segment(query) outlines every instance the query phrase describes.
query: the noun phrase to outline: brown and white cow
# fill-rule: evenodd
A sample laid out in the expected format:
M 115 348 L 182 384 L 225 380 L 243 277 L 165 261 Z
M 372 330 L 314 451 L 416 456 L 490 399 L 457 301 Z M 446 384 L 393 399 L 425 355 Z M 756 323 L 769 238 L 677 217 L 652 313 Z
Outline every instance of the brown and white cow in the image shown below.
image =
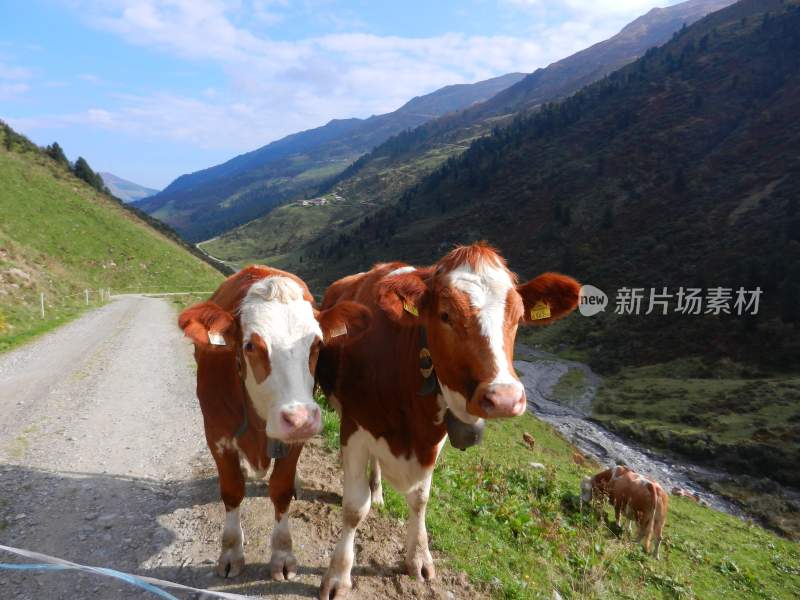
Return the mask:
M 482 419 L 522 415 L 526 408 L 525 391 L 512 366 L 515 335 L 519 324 L 547 324 L 573 311 L 579 300 L 579 283 L 565 276 L 548 272 L 520 286 L 500 255 L 483 243 L 455 249 L 430 268 L 415 268 L 402 263 L 378 264 L 370 271 L 338 280 L 327 291 L 321 305 L 328 310 L 346 301 L 358 301 L 371 309 L 374 317 L 367 333 L 347 347 L 322 349 L 316 375 L 331 404 L 340 412 L 343 469 L 343 529 L 320 589 L 321 599 L 343 598 L 352 587 L 351 576 L 355 530 L 369 511 L 370 499 L 380 501 L 380 472 L 406 498 L 409 508 L 405 562 L 410 575 L 428 580 L 436 574 L 428 545 L 425 516 L 434 465 L 448 432 L 480 423 Z M 366 477 L 368 463 L 372 466 L 371 481 Z
M 650 551 L 651 538 L 655 537 L 654 556 L 658 560 L 663 529 L 669 504 L 669 496 L 658 483 L 647 479 L 631 470 L 623 475 L 611 480 L 611 493 L 613 497 L 617 514 L 617 524 L 620 525 L 619 516 L 621 511 L 628 520 L 628 530 L 634 520 L 638 526 L 637 542 L 641 541 L 646 552 Z
M 218 469 L 220 490 L 226 513 L 217 573 L 225 577 L 238 575 L 244 566 L 243 539 L 239 509 L 245 493 L 245 479 L 240 459 L 244 459 L 257 474 L 264 476 L 270 464 L 269 452 L 277 457 L 269 481 L 269 494 L 274 507 L 276 524 L 271 537 L 271 574 L 275 579 L 293 577 L 296 571 L 287 511 L 293 494 L 296 467 L 303 443 L 321 430 L 321 413 L 313 398 L 314 373 L 320 347 L 323 343 L 342 344 L 354 339 L 368 327 L 370 316 L 368 309 L 355 303 L 343 303 L 322 312 L 318 311 L 304 282 L 292 274 L 263 266 L 251 266 L 226 279 L 208 301 L 186 308 L 179 317 L 179 326 L 194 343 L 197 366 L 197 394 L 203 414 L 206 439 Z
M 583 479 L 580 486 L 581 490 L 580 499 L 581 506 L 585 503 L 589 503 L 595 501 L 601 505 L 607 498 L 613 506 L 615 501 L 611 495 L 611 488 L 612 480 L 618 478 L 631 470 L 627 466 L 618 465 L 613 467 L 606 469 L 590 477 L 588 476 Z

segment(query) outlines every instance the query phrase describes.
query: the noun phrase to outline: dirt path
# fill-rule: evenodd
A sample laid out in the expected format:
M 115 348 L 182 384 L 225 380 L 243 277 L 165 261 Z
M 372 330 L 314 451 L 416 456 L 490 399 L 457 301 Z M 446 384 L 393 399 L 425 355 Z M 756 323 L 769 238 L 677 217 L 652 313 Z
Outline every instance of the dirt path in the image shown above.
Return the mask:
M 336 456 L 316 440 L 305 449 L 299 468 L 306 489 L 291 510 L 295 549 L 300 567 L 299 577 L 290 583 L 270 582 L 268 542 L 273 520 L 264 482 L 250 482 L 243 508 L 247 567 L 238 580 L 219 580 L 213 573 L 224 512 L 218 498 L 216 476 L 204 440 L 200 415 L 195 396 L 192 351 L 175 326 L 175 312 L 165 300 L 127 295 L 14 352 L 0 356 L 0 542 L 86 564 L 110 567 L 199 587 L 246 594 L 298 598 L 314 597 L 340 528 L 341 485 Z M 440 569 L 440 578 L 432 585 L 414 581 L 402 573 L 403 526 L 395 520 L 372 513 L 358 534 L 355 598 L 476 598 L 482 595 L 468 585 L 464 576 Z M 72 572 L 0 572 L 2 599 L 149 598 L 146 592 L 104 578 Z M 1 562 L 19 561 L 0 553 Z

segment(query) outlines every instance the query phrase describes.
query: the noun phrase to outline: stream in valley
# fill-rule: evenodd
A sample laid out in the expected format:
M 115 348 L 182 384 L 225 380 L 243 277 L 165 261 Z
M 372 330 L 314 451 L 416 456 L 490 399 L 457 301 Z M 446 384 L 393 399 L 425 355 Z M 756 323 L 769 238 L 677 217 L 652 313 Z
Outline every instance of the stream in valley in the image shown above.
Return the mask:
M 589 419 L 592 403 L 602 379 L 588 365 L 559 358 L 551 354 L 526 347 L 517 352 L 517 356 L 525 359 L 513 362 L 517 372 L 526 389 L 529 411 L 539 418 L 551 424 L 586 455 L 591 457 L 603 465 L 625 464 L 634 470 L 660 483 L 668 493 L 674 487 L 682 488 L 699 494 L 700 498 L 712 508 L 741 517 L 745 514 L 739 507 L 724 498 L 709 491 L 698 480 L 717 480 L 731 477 L 727 473 L 659 455 L 645 448 L 625 440 Z M 554 393 L 555 385 L 571 369 L 579 369 L 583 374 L 583 392 L 567 405 L 557 400 Z

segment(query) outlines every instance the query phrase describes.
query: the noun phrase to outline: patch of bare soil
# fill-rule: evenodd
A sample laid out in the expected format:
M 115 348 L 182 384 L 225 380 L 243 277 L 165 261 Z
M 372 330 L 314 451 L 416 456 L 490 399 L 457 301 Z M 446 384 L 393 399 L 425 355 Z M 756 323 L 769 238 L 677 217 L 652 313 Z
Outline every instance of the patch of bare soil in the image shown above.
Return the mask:
M 316 597 L 320 580 L 326 569 L 341 528 L 341 476 L 337 454 L 327 449 L 319 438 L 306 445 L 300 460 L 299 473 L 303 481 L 300 498 L 292 502 L 290 512 L 294 549 L 298 562 L 298 576 L 291 581 L 271 581 L 269 573 L 269 538 L 274 521 L 266 483 L 262 481 L 249 481 L 247 497 L 242 506 L 242 523 L 245 534 L 245 557 L 247 564 L 242 574 L 234 580 L 223 580 L 213 575 L 224 511 L 221 502 L 207 502 L 165 517 L 164 525 L 173 530 L 193 529 L 193 540 L 206 540 L 203 544 L 187 539 L 183 553 L 195 567 L 176 575 L 182 583 L 243 594 L 300 598 Z M 356 542 L 356 561 L 353 571 L 354 587 L 351 598 L 378 598 L 471 599 L 485 596 L 463 574 L 444 569 L 442 556 L 435 556 L 437 579 L 431 582 L 418 581 L 405 574 L 404 553 L 405 526 L 401 521 L 372 511 L 358 531 Z M 217 473 L 207 460 L 195 474 L 195 481 L 209 481 Z

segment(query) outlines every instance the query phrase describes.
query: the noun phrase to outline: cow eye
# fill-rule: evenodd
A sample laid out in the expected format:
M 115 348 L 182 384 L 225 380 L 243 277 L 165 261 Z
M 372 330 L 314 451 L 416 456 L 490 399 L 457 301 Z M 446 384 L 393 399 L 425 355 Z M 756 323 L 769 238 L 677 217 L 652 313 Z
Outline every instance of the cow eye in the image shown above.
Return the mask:
M 245 351 L 248 352 L 252 352 L 254 349 L 252 342 L 247 342 L 244 346 Z
M 445 323 L 448 323 L 449 321 L 449 314 L 445 312 L 442 312 L 440 315 L 441 321 Z

